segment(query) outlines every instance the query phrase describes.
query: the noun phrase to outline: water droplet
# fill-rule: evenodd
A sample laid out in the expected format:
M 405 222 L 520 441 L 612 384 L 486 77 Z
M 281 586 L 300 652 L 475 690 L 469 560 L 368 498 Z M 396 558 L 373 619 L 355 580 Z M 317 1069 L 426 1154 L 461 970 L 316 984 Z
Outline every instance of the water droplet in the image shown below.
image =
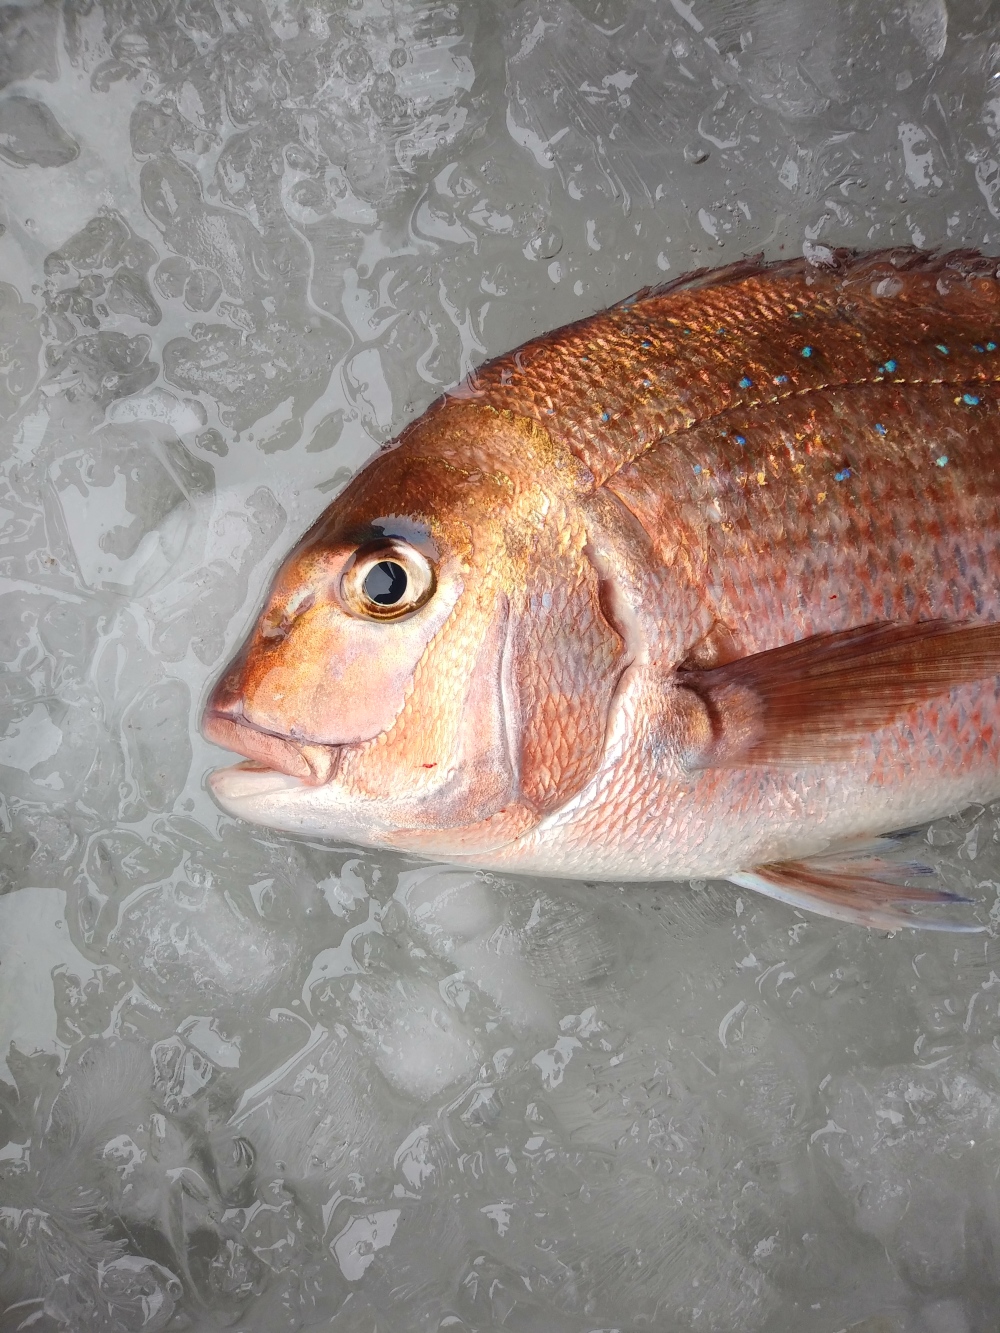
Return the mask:
M 537 234 L 531 238 L 524 248 L 524 253 L 527 258 L 534 260 L 545 260 L 554 258 L 562 249 L 563 241 L 562 235 L 558 228 L 553 227 Z

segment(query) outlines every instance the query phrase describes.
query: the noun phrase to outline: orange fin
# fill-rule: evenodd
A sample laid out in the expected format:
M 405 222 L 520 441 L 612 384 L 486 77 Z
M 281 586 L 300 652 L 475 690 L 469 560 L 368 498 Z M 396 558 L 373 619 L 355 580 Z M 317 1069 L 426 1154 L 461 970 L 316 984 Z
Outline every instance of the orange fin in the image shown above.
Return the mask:
M 706 708 L 713 734 L 698 767 L 824 762 L 849 759 L 873 732 L 892 723 L 906 711 L 957 686 L 1000 674 L 1000 624 L 960 625 L 940 620 L 908 624 L 880 623 L 833 634 L 819 635 L 709 669 L 680 668 L 677 682 L 697 694 Z
M 912 863 L 893 863 L 876 857 L 840 858 L 834 856 L 764 864 L 747 871 L 727 876 L 731 882 L 799 908 L 841 921 L 893 931 L 906 927 L 958 933 L 979 933 L 985 926 L 911 915 L 908 908 L 914 905 L 968 903 L 969 899 L 944 889 L 914 887 L 903 882 L 909 877 L 933 874 L 929 867 Z

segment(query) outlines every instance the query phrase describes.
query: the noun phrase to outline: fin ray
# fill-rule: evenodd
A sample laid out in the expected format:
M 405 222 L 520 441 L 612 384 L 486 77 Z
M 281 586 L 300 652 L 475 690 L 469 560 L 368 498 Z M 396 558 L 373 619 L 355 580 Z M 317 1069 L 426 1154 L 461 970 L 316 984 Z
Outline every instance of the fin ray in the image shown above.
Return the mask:
M 882 623 L 805 639 L 709 669 L 681 668 L 677 673 L 678 682 L 698 695 L 708 712 L 713 738 L 697 767 L 826 762 L 850 759 L 873 732 L 892 723 L 908 710 L 965 684 L 1000 674 L 1000 624 L 965 625 L 935 620 L 910 624 Z
M 915 905 L 967 904 L 970 900 L 946 889 L 917 887 L 904 883 L 909 875 L 933 873 L 929 867 L 907 863 L 895 863 L 867 855 L 857 858 L 818 857 L 805 860 L 766 863 L 728 876 L 730 882 L 816 914 L 858 925 L 896 931 L 902 927 L 959 933 L 981 933 L 984 925 L 959 923 L 947 919 L 913 916 L 908 909 Z

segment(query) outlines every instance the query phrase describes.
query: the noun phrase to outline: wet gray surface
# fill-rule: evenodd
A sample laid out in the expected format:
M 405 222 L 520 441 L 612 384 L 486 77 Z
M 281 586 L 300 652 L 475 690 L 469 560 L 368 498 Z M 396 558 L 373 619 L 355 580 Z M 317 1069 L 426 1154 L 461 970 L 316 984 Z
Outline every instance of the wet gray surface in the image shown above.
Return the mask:
M 482 358 L 666 276 L 763 250 L 769 257 L 899 243 L 1000 248 L 1000 12 L 995 4 L 529 0 L 516 4 L 137 3 L 0 8 L 0 656 L 0 884 L 0 1331 L 298 1330 L 665 1330 L 914 1333 L 992 1333 L 1000 1306 L 1000 856 L 997 811 L 974 811 L 931 828 L 921 849 L 991 928 L 982 937 L 885 936 L 810 918 L 721 885 L 642 887 L 506 879 L 271 835 L 224 818 L 204 794 L 204 773 L 225 758 L 197 736 L 197 710 L 285 549 L 371 451 Z

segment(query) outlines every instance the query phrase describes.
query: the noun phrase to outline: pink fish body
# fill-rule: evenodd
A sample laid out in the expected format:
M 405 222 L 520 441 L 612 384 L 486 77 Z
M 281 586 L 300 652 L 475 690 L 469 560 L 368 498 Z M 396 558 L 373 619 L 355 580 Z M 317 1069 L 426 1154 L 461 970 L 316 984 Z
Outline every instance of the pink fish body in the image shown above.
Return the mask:
M 204 732 L 251 761 L 213 774 L 212 789 L 223 808 L 251 821 L 492 868 L 622 880 L 721 877 L 833 916 L 887 927 L 916 922 L 903 905 L 948 897 L 870 855 L 878 835 L 1000 796 L 1000 432 L 1000 290 L 995 262 L 965 253 L 941 257 L 901 252 L 840 258 L 834 269 L 749 263 L 689 277 L 542 337 L 486 365 L 412 424 L 356 476 L 284 561 L 251 636 L 212 692 Z

